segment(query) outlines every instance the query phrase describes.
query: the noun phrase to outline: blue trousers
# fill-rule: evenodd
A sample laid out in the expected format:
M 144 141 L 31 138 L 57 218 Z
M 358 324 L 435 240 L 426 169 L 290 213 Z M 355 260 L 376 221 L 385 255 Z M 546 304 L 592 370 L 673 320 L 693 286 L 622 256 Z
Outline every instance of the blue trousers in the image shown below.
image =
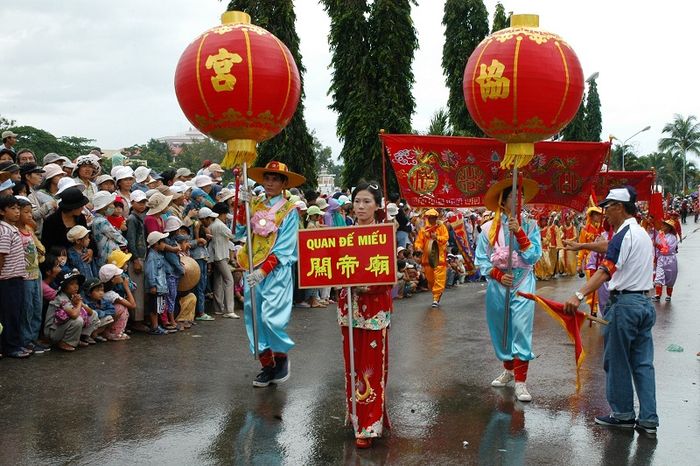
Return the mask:
M 275 267 L 269 275 L 258 285 L 252 289 L 248 285 L 247 281 L 244 281 L 244 311 L 246 328 L 250 343 L 250 352 L 254 352 L 253 338 L 251 293 L 255 292 L 256 302 L 256 318 L 258 333 L 258 351 L 262 352 L 270 348 L 273 352 L 286 353 L 293 347 L 294 343 L 287 333 L 286 329 L 291 317 L 293 296 L 292 269 L 291 265 Z
M 611 296 L 604 317 L 610 322 L 604 329 L 604 369 L 606 373 L 606 396 L 614 417 L 623 420 L 635 419 L 634 400 L 634 390 L 636 390 L 640 405 L 638 421 L 641 425 L 652 427 L 658 426 L 659 420 L 656 411 L 654 356 L 652 329 L 656 319 L 655 310 L 648 297 L 641 294 L 620 294 Z
M 197 264 L 199 265 L 200 271 L 200 279 L 195 291 L 197 300 L 196 307 L 196 314 L 201 315 L 205 312 L 205 296 L 207 285 L 207 263 L 206 259 L 196 259 Z
M 23 280 L 24 284 L 24 312 L 21 319 L 21 331 L 22 345 L 25 346 L 38 339 L 42 323 L 42 297 L 41 278 L 33 280 Z
M 24 299 L 23 278 L 13 278 L 5 280 L 0 280 L 0 322 L 4 328 L 3 332 L 0 336 L 0 347 L 3 354 L 8 354 L 22 349 L 21 324 L 21 318 L 23 315 Z

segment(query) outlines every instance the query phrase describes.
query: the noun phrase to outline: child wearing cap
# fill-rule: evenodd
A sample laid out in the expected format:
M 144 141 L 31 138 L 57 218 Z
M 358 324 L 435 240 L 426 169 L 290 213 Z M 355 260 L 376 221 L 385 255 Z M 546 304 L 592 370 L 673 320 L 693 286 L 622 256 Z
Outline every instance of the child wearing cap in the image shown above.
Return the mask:
M 190 252 L 190 256 L 197 261 L 200 269 L 200 280 L 196 289 L 197 304 L 196 309 L 196 320 L 205 321 L 210 321 L 215 319 L 205 313 L 205 294 L 207 287 L 208 279 L 207 275 L 210 258 L 209 250 L 207 246 L 211 237 L 209 227 L 217 216 L 209 207 L 204 207 L 198 210 L 198 220 L 193 224 L 194 244 Z
M 171 246 L 170 250 L 165 250 L 164 255 L 166 266 L 166 279 L 168 288 L 167 297 L 167 301 L 168 311 L 167 315 L 161 316 L 161 321 L 167 330 L 181 330 L 182 328 L 176 322 L 174 317 L 176 309 L 177 297 L 179 280 L 184 274 L 184 268 L 180 260 L 180 254 L 172 251 L 179 250 L 179 246 L 175 238 L 180 227 L 182 227 L 182 222 L 177 216 L 169 216 L 165 224 L 164 233 L 168 235 L 164 240 L 167 245 Z
M 147 252 L 146 238 L 144 221 L 145 217 L 147 197 L 143 191 L 136 190 L 131 193 L 131 210 L 127 222 L 127 230 L 126 235 L 128 246 L 128 251 L 132 254 L 132 258 L 128 265 L 128 270 L 130 278 L 135 285 L 133 292 L 136 306 L 133 312 L 134 327 L 140 327 L 143 331 L 145 328 L 137 323 L 143 322 L 144 318 L 145 294 L 144 268 Z
M 23 283 L 26 272 L 26 267 L 21 235 L 16 225 L 19 220 L 20 214 L 19 201 L 13 196 L 2 196 L 0 200 L 0 297 L 0 323 L 4 328 L 4 332 L 0 335 L 1 353 L 14 358 L 24 358 L 29 357 L 31 353 L 22 346 L 21 321 L 24 311 L 24 300 Z
M 105 264 L 108 256 L 113 250 L 127 248 L 127 242 L 119 230 L 112 225 L 106 217 L 114 214 L 114 201 L 117 195 L 104 191 L 99 191 L 94 196 L 92 201 L 94 209 L 94 217 L 92 225 L 92 233 L 97 246 L 97 257 L 94 259 L 98 268 Z
M 93 277 L 85 281 L 82 287 L 84 303 L 89 308 L 96 312 L 101 325 L 92 333 L 91 338 L 96 341 L 108 341 L 101 334 L 107 330 L 107 325 L 114 325 L 115 310 L 113 304 L 104 298 L 104 289 L 99 278 Z
M 87 279 L 93 278 L 97 276 L 98 269 L 93 259 L 83 260 L 91 241 L 89 234 L 90 230 L 81 225 L 76 225 L 69 230 L 66 236 L 72 246 L 67 251 L 67 264 L 70 269 L 77 269 Z
M 114 210 L 112 214 L 107 216 L 108 221 L 117 229 L 122 233 L 127 230 L 126 219 L 124 216 L 124 201 L 122 197 L 116 195 L 114 202 Z
M 100 323 L 97 313 L 85 305 L 79 291 L 86 278 L 76 270 L 59 276 L 60 290 L 56 296 L 49 304 L 44 324 L 44 332 L 46 337 L 61 350 L 68 351 L 74 351 L 77 346 L 88 346 L 91 334 L 98 328 Z
M 147 238 L 147 242 L 149 249 L 146 261 L 146 276 L 145 285 L 151 299 L 151 304 L 148 309 L 151 328 L 149 332 L 150 335 L 163 335 L 169 333 L 158 324 L 159 315 L 167 312 L 167 297 L 168 289 L 166 273 L 167 266 L 165 261 L 164 252 L 166 245 L 164 241 L 168 234 L 155 231 L 149 234 Z
M 39 268 L 40 257 L 44 258 L 45 250 L 35 235 L 35 229 L 36 223 L 33 218 L 33 207 L 28 199 L 19 199 L 20 215 L 17 225 L 21 237 L 25 260 L 26 272 L 24 276 L 24 312 L 21 322 L 22 346 L 36 353 L 42 353 L 49 349 L 37 343 L 42 324 L 42 303 L 41 280 Z
M 123 267 L 129 259 L 123 256 L 123 266 L 121 267 L 117 264 L 106 264 L 99 270 L 99 278 L 104 290 L 104 299 L 114 307 L 114 323 L 108 327 L 104 337 L 111 341 L 117 341 L 128 340 L 129 338 L 125 331 L 129 316 L 129 310 L 134 309 L 136 305 L 131 289 L 129 278 L 123 272 Z M 120 251 L 115 251 L 115 253 L 125 254 Z

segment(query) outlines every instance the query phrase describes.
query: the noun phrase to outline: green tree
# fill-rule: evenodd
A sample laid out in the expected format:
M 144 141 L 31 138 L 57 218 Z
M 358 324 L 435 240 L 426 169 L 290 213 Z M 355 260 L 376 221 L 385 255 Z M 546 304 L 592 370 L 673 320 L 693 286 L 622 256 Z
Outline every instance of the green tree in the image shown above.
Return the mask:
M 585 141 L 597 142 L 601 140 L 602 124 L 602 118 L 600 97 L 597 90 L 597 85 L 595 79 L 591 79 L 588 83 L 589 85 L 585 108 L 585 125 L 586 137 Z
M 588 135 L 586 125 L 586 118 L 585 99 L 583 99 L 574 118 L 561 132 L 562 139 L 566 141 L 588 141 Z
M 360 178 L 381 179 L 382 161 L 381 147 L 378 137 L 378 131 L 383 128 L 389 132 L 411 132 L 410 119 L 415 107 L 415 102 L 411 92 L 413 77 L 411 66 L 417 43 L 416 32 L 410 17 L 411 6 L 414 2 L 410 0 L 375 0 L 370 6 L 367 0 L 321 0 L 331 20 L 329 42 L 333 55 L 332 60 L 333 76 L 330 91 L 333 101 L 331 108 L 338 113 L 337 133 L 344 145 L 339 157 L 343 160 L 342 183 L 346 186 L 355 185 Z
M 222 160 L 226 151 L 226 146 L 222 143 L 208 138 L 201 141 L 197 141 L 189 144 L 184 144 L 176 158 L 176 165 L 179 167 L 184 167 L 189 169 L 195 173 L 201 168 L 204 160 L 210 160 L 217 163 Z
M 610 166 L 610 170 L 623 170 L 630 171 L 642 169 L 642 167 L 638 160 L 637 156 L 633 150 L 633 146 L 629 144 L 625 144 L 623 145 L 618 145 L 613 148 L 611 152 Z
M 497 2 L 495 9 L 491 33 L 507 28 L 510 24 L 510 16 L 506 16 L 505 10 L 501 2 Z
M 449 123 L 449 116 L 447 112 L 444 108 L 439 108 L 433 115 L 431 119 L 427 134 L 432 135 L 438 135 L 449 136 L 453 135 L 452 129 Z
M 324 146 L 312 131 L 313 144 L 316 164 L 316 168 L 319 173 L 326 172 L 337 176 L 341 174 L 342 170 L 342 166 L 335 163 L 332 154 L 332 149 L 328 146 Z
M 170 146 L 166 143 L 152 138 L 146 144 L 133 146 L 128 150 L 132 153 L 138 153 L 137 158 L 146 160 L 149 167 L 159 172 L 174 166 L 173 159 L 173 154 Z
M 489 33 L 488 12 L 482 0 L 446 0 L 444 8 L 444 14 L 442 23 L 445 27 L 445 41 L 443 46 L 442 67 L 449 93 L 447 105 L 451 124 L 456 134 L 471 136 L 483 136 L 483 132 L 478 127 L 469 114 L 465 104 L 463 93 L 463 80 L 464 70 L 469 57 L 476 47 Z
M 89 153 L 93 146 L 96 140 L 87 138 L 74 136 L 65 136 L 59 138 L 59 142 L 64 146 L 63 152 L 59 152 L 59 154 L 67 157 L 73 159 L 80 155 Z
M 700 123 L 697 122 L 697 118 L 693 115 L 685 117 L 679 114 L 675 114 L 672 122 L 668 123 L 663 127 L 662 134 L 668 134 L 659 140 L 658 145 L 659 149 L 674 155 L 680 156 L 685 161 L 689 152 L 693 153 L 697 156 L 700 156 Z M 686 163 L 681 163 L 680 167 L 682 174 L 681 190 L 685 192 L 688 186 L 686 176 Z
M 304 117 L 304 76 L 305 70 L 299 48 L 299 38 L 295 28 L 296 17 L 292 0 L 231 0 L 228 5 L 228 10 L 240 10 L 250 14 L 253 23 L 268 30 L 287 46 L 293 56 L 299 70 L 302 86 L 302 94 L 295 113 L 286 128 L 279 134 L 273 138 L 258 145 L 258 157 L 256 165 L 263 166 L 272 159 L 277 160 L 287 164 L 293 170 L 305 176 L 307 180 L 306 185 L 310 187 L 317 186 L 317 174 L 313 149 L 313 142 Z

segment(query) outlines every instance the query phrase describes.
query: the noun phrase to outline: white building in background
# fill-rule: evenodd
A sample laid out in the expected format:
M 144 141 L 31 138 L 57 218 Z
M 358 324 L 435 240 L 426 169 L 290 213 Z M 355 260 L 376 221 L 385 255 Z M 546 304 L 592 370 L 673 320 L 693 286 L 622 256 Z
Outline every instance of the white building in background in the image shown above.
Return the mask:
M 318 191 L 322 194 L 328 195 L 332 195 L 336 191 L 335 180 L 335 175 L 325 172 L 321 172 L 318 176 Z
M 183 145 L 190 144 L 196 142 L 200 142 L 206 140 L 207 136 L 197 130 L 190 127 L 188 131 L 172 136 L 166 136 L 156 139 L 159 141 L 168 143 L 172 147 L 180 147 Z

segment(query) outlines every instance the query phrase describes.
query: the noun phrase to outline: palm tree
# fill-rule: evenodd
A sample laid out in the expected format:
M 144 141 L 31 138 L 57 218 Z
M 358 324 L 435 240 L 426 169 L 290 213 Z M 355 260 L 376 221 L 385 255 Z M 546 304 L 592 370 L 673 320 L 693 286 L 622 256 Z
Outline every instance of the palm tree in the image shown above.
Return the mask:
M 612 170 L 622 170 L 633 171 L 640 168 L 640 164 L 631 144 L 619 144 L 613 148 L 611 153 L 610 168 Z
M 665 125 L 662 130 L 663 134 L 669 135 L 660 139 L 658 145 L 661 151 L 668 152 L 674 155 L 679 155 L 684 159 L 681 165 L 682 173 L 682 179 L 681 188 L 684 194 L 687 188 L 686 179 L 686 153 L 692 152 L 700 157 L 700 125 L 694 115 L 691 115 L 686 118 L 679 114 L 675 114 L 672 122 Z

